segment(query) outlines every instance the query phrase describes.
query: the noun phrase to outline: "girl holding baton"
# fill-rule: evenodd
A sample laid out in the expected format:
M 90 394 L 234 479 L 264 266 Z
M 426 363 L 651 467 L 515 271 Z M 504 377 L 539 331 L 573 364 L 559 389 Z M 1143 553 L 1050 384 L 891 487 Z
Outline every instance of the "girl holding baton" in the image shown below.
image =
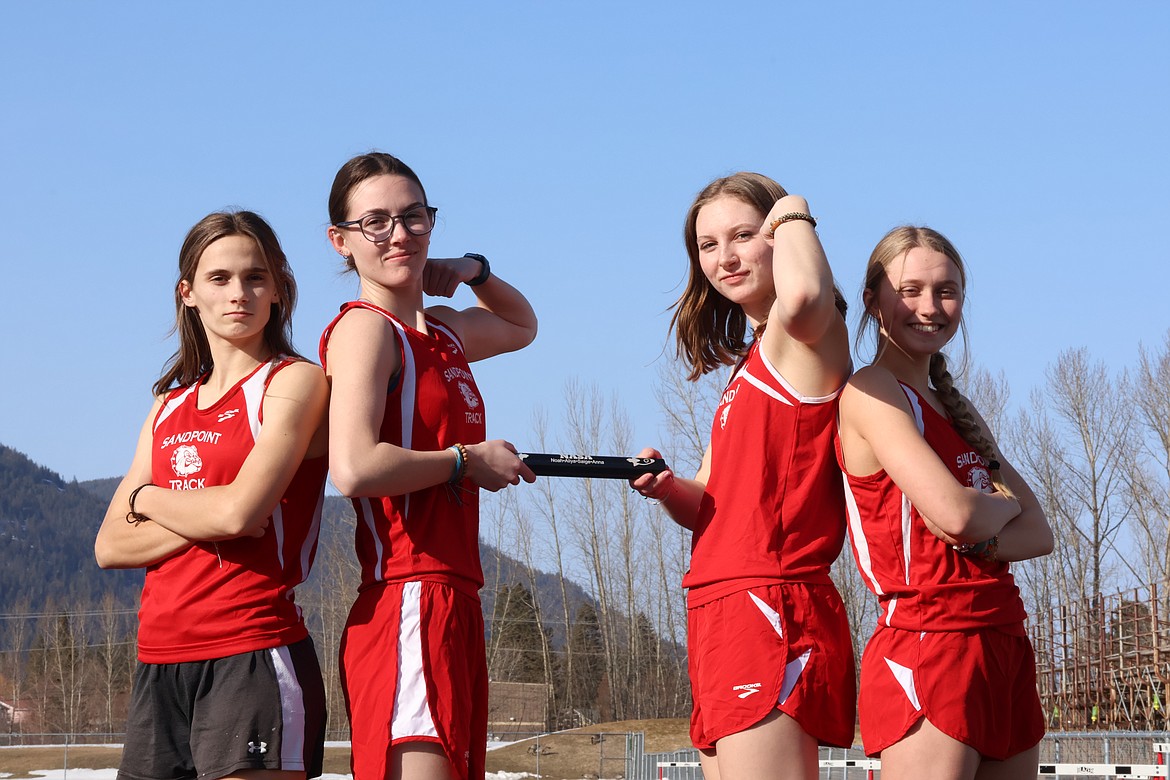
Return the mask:
M 483 584 L 478 545 L 478 489 L 494 490 L 536 479 L 506 440 L 485 441 L 484 403 L 468 364 L 529 345 L 538 329 L 535 314 L 523 295 L 494 274 L 486 258 L 475 254 L 453 259 L 430 258 L 427 251 L 436 214 L 418 177 L 405 163 L 386 153 L 371 153 L 352 158 L 337 173 L 329 199 L 329 240 L 359 280 L 359 298 L 346 304 L 321 337 L 320 356 L 331 382 L 330 463 L 333 483 L 353 501 L 357 519 L 357 551 L 363 578 L 342 639 L 342 678 L 352 729 L 353 767 L 356 778 L 472 778 L 483 777 L 487 726 L 487 676 L 482 614 L 478 593 Z M 450 297 L 460 283 L 472 287 L 478 304 L 468 309 L 424 305 L 424 294 Z
M 838 394 L 850 371 L 850 358 L 843 308 L 805 199 L 785 192 L 776 182 L 756 173 L 740 173 L 711 182 L 696 198 L 686 216 L 684 237 L 690 259 L 690 276 L 672 319 L 679 354 L 691 367 L 690 380 L 724 366 L 735 366 L 713 420 L 710 442 L 695 479 L 682 479 L 668 470 L 630 482 L 645 497 L 657 499 L 676 522 L 693 531 L 691 566 L 682 583 L 688 590 L 688 663 L 694 703 L 690 730 L 707 778 L 817 778 L 817 742 L 848 747 L 854 736 L 854 664 L 845 611 L 828 573 L 844 542 L 844 507 L 840 475 L 831 453 Z M 641 456 L 660 457 L 649 448 Z

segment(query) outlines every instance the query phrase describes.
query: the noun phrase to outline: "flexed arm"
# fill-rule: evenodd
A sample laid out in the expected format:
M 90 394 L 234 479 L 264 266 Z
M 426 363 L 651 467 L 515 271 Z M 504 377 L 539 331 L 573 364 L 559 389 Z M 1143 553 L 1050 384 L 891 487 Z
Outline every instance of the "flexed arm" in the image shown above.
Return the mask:
M 765 219 L 763 226 L 766 236 L 774 224 L 772 271 L 776 295 L 761 344 L 765 356 L 801 393 L 811 396 L 825 396 L 839 389 L 847 376 L 851 365 L 847 333 L 843 315 L 836 309 L 836 293 L 832 273 L 813 223 L 797 215 L 809 215 L 808 204 L 802 196 L 789 195 L 777 201 Z
M 530 344 L 536 336 L 538 324 L 534 310 L 522 293 L 492 273 L 488 273 L 486 279 L 471 288 L 477 299 L 476 307 L 460 310 L 445 306 L 428 307 L 428 312 L 453 327 L 463 342 L 468 361 L 473 362 L 499 354 L 518 350 Z M 459 284 L 482 278 L 485 267 L 476 256 L 450 259 L 430 258 L 424 270 L 424 293 L 450 298 Z

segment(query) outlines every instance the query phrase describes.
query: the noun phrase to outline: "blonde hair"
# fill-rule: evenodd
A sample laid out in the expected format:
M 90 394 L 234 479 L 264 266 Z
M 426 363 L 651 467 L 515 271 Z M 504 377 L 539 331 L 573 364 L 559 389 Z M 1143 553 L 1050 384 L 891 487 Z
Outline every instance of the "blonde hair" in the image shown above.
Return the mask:
M 961 284 L 961 294 L 965 297 L 967 282 L 967 270 L 960 253 L 946 237 L 931 228 L 922 226 L 900 226 L 890 231 L 878 242 L 870 256 L 865 273 L 864 290 L 869 293 L 870 304 L 863 308 L 855 340 L 855 348 L 859 347 L 863 333 L 868 329 L 873 330 L 875 341 L 875 363 L 880 353 L 882 337 L 878 321 L 871 312 L 872 304 L 876 299 L 881 281 L 886 277 L 889 266 L 898 258 L 915 248 L 924 248 L 939 252 L 952 261 L 958 270 Z M 977 421 L 963 396 L 956 387 L 945 354 L 940 351 L 931 356 L 929 364 L 929 379 L 952 424 L 965 441 L 988 462 L 992 481 L 1000 493 L 1015 497 L 1003 480 L 1000 471 L 999 456 L 994 445 Z M 966 341 L 966 324 L 960 321 L 960 328 Z

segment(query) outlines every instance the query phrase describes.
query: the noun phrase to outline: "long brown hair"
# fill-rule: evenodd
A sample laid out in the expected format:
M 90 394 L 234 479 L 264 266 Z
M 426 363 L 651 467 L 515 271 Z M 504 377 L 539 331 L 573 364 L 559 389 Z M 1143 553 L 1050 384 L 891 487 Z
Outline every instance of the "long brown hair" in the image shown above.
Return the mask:
M 329 220 L 332 225 L 345 221 L 351 193 L 355 187 L 365 180 L 381 175 L 392 175 L 403 176 L 416 184 L 423 196 L 423 205 L 428 207 L 426 193 L 420 179 L 408 165 L 392 155 L 382 152 L 371 152 L 350 158 L 337 172 L 329 194 L 328 205 Z M 352 256 L 346 256 L 345 260 L 346 270 L 356 271 L 355 261 Z
M 748 322 L 742 308 L 716 291 L 704 273 L 700 263 L 696 224 L 699 210 L 720 197 L 734 197 L 758 210 L 761 223 L 777 201 L 788 194 L 781 185 L 769 177 L 753 172 L 738 172 L 714 180 L 701 190 L 689 207 L 684 223 L 683 236 L 689 259 L 689 272 L 687 284 L 681 296 L 671 307 L 674 311 L 670 326 L 676 337 L 676 354 L 691 367 L 687 379 L 694 382 L 703 375 L 722 366 L 733 365 L 746 353 L 750 342 L 745 340 Z M 848 304 L 835 284 L 834 292 L 837 309 L 844 316 Z M 767 323 L 760 323 L 753 332 L 753 339 L 759 339 Z
M 301 358 L 292 347 L 291 320 L 297 297 L 297 287 L 291 268 L 275 233 L 265 220 L 253 211 L 240 210 L 211 213 L 194 225 L 187 234 L 179 254 L 179 278 L 175 286 L 176 322 L 172 332 L 178 332 L 179 347 L 165 365 L 162 374 L 153 387 L 154 394 L 161 395 L 172 388 L 190 386 L 214 367 L 208 340 L 197 311 L 183 303 L 180 287 L 181 282 L 193 283 L 200 259 L 205 251 L 214 241 L 230 236 L 246 236 L 256 241 L 277 290 L 278 300 L 272 304 L 269 318 L 263 333 L 265 344 L 271 354 Z
M 953 262 L 959 273 L 962 294 L 965 298 L 968 278 L 966 266 L 959 252 L 945 236 L 929 227 L 919 226 L 900 226 L 887 233 L 874 248 L 866 268 L 864 287 L 870 301 L 876 301 L 880 283 L 886 275 L 889 265 L 912 249 L 921 247 L 941 253 Z M 1012 492 L 1004 482 L 999 470 L 999 456 L 992 442 L 982 429 L 955 384 L 954 378 L 950 372 L 946 355 L 940 351 L 931 356 L 929 364 L 930 383 L 956 429 L 967 443 L 989 462 L 992 482 L 1001 493 L 1011 496 Z M 872 303 L 863 310 L 855 339 L 855 347 L 859 346 L 864 330 L 873 330 L 875 339 L 875 362 L 882 347 L 882 337 L 878 321 L 871 312 Z M 966 340 L 965 324 L 961 321 L 960 326 Z
M 671 307 L 674 311 L 670 327 L 676 338 L 676 352 L 691 368 L 688 378 L 691 382 L 721 366 L 732 365 L 746 352 L 748 343 L 745 339 L 747 320 L 742 308 L 716 291 L 704 273 L 700 264 L 696 227 L 698 213 L 705 206 L 723 196 L 734 197 L 758 209 L 761 223 L 774 203 L 788 194 L 784 188 L 769 177 L 754 172 L 739 172 L 712 181 L 698 193 L 687 212 L 684 224 L 683 236 L 689 259 L 689 272 L 687 284 L 681 296 Z

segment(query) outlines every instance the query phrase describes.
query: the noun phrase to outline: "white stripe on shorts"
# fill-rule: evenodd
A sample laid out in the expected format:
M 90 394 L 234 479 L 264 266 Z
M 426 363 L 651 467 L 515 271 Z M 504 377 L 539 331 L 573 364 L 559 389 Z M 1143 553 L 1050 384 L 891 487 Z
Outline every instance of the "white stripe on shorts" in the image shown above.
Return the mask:
M 398 643 L 399 662 L 398 666 L 396 691 L 390 732 L 392 740 L 413 736 L 439 737 L 427 698 L 426 682 L 423 664 L 423 654 L 420 604 L 421 582 L 406 582 L 403 587 Z
M 270 649 L 279 689 L 282 718 L 282 724 L 280 766 L 282 770 L 292 771 L 305 770 L 305 715 L 303 691 L 296 674 L 294 664 L 287 645 Z

